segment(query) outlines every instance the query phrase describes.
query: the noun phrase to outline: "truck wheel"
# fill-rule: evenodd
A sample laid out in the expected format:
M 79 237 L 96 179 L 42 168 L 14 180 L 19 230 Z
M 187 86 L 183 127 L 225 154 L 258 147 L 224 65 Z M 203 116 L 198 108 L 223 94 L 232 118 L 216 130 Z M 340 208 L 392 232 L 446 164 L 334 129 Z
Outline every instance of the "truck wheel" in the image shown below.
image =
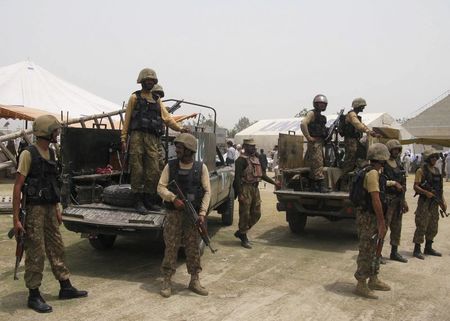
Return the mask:
M 222 214 L 222 221 L 223 225 L 227 226 L 231 226 L 233 224 L 234 208 L 234 190 L 232 189 L 231 188 L 228 199 L 224 205 L 224 211 Z
M 90 236 L 89 239 L 90 245 L 94 248 L 98 250 L 106 250 L 112 248 L 116 239 L 116 235 L 102 234 L 97 234 L 99 235 Z
M 104 188 L 103 193 L 103 203 L 115 206 L 128 207 L 133 207 L 135 202 L 134 201 L 134 196 L 131 190 L 131 186 L 128 184 L 124 184 L 120 185 L 112 185 Z
M 288 211 L 286 215 L 287 215 L 287 220 L 291 231 L 296 234 L 301 234 L 304 230 L 306 224 L 307 218 L 307 216 L 299 212 L 293 211 Z

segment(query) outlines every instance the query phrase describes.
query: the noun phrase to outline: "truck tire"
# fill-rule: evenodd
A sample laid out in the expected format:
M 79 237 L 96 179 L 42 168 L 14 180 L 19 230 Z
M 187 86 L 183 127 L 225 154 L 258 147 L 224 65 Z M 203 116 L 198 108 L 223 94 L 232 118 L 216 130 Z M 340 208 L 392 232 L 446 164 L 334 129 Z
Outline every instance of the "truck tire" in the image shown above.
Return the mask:
M 116 239 L 116 235 L 103 234 L 99 234 L 94 236 L 90 236 L 89 239 L 90 244 L 94 249 L 99 250 L 106 250 L 112 248 L 114 244 Z
M 287 220 L 291 231 L 295 234 L 301 234 L 304 230 L 306 224 L 307 218 L 307 216 L 299 212 L 295 211 L 287 211 L 286 216 L 287 214 Z
M 222 213 L 222 221 L 223 225 L 227 226 L 231 226 L 233 224 L 234 210 L 234 192 L 233 188 L 231 188 L 228 199 L 224 205 L 224 210 Z
M 134 201 L 134 196 L 131 190 L 131 186 L 128 184 L 124 184 L 120 185 L 111 185 L 103 189 L 103 202 L 110 205 L 124 207 L 133 207 L 135 202 Z

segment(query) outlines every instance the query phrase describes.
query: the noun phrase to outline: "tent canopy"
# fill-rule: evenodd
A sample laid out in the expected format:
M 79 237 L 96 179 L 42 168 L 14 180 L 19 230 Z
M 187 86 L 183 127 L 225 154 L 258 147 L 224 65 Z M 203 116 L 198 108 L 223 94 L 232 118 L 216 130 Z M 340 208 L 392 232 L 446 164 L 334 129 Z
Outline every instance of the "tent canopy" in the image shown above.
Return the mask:
M 121 106 L 113 103 L 65 81 L 57 77 L 41 67 L 29 61 L 25 61 L 0 68 L 0 104 L 14 106 L 21 106 L 29 108 L 36 108 L 44 110 L 48 113 L 60 115 L 61 110 L 65 113 L 69 110 L 69 117 L 80 117 L 86 115 L 98 114 L 104 112 L 110 112 L 115 110 L 119 110 Z
M 274 146 L 278 144 L 278 137 L 279 133 L 284 133 L 293 132 L 297 135 L 302 135 L 300 128 L 300 123 L 303 118 L 268 119 L 259 121 L 235 135 L 235 141 L 237 143 L 242 144 L 243 139 L 253 137 L 258 147 L 266 150 L 272 150 Z M 405 129 L 391 116 L 387 113 L 361 113 L 362 121 L 369 127 L 388 127 L 400 130 L 401 139 L 409 139 L 413 136 Z M 334 114 L 330 115 L 326 115 L 327 119 L 327 126 L 330 126 L 333 121 L 337 118 L 338 114 Z

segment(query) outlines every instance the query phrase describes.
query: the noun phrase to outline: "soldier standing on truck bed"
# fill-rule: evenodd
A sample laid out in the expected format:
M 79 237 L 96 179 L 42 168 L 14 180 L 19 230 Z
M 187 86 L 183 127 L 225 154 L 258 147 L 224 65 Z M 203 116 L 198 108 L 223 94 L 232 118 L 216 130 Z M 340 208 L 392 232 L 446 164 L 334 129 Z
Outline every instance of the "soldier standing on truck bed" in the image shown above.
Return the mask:
M 240 239 L 243 247 L 248 249 L 252 248 L 247 237 L 247 233 L 259 220 L 261 216 L 261 200 L 258 185 L 261 180 L 278 186 L 273 180 L 266 175 L 265 168 L 263 169 L 260 161 L 257 155 L 255 143 L 253 139 L 244 139 L 243 144 L 244 153 L 239 156 L 235 163 L 235 175 L 233 187 L 239 203 L 239 228 L 234 234 L 235 237 Z
M 181 133 L 174 141 L 176 148 L 177 159 L 169 161 L 162 173 L 158 186 L 158 192 L 168 209 L 164 226 L 165 255 L 161 266 L 161 270 L 164 278 L 162 284 L 160 294 L 164 297 L 171 297 L 171 277 L 176 271 L 176 263 L 179 246 L 184 243 L 186 258 L 186 265 L 191 278 L 189 289 L 195 293 L 206 296 L 209 292 L 199 283 L 199 274 L 202 270 L 200 262 L 199 240 L 200 238 L 198 230 L 184 211 L 185 203 L 181 200 L 176 188 L 169 182 L 176 181 L 186 198 L 190 200 L 199 216 L 200 224 L 205 224 L 207 211 L 209 207 L 211 191 L 208 168 L 202 162 L 194 161 L 194 156 L 197 150 L 197 140 L 193 135 L 186 133 Z
M 58 173 L 54 151 L 49 148 L 50 143 L 56 143 L 60 131 L 61 125 L 55 117 L 50 115 L 45 115 L 37 117 L 33 124 L 33 133 L 36 138 L 36 143 L 25 148 L 20 155 L 13 193 L 13 221 L 15 235 L 25 232 L 25 284 L 29 290 L 28 307 L 40 313 L 52 312 L 52 307 L 45 302 L 40 293 L 39 289 L 43 276 L 44 263 L 46 252 L 54 275 L 60 284 L 59 299 L 70 299 L 88 296 L 87 291 L 80 291 L 73 287 L 69 279 L 70 274 L 64 260 L 64 246 L 59 229 L 62 220 L 60 206 L 60 194 L 57 181 Z M 19 216 L 21 194 L 26 200 L 26 212 L 25 227 L 20 223 Z
M 156 205 L 157 201 L 157 196 L 156 191 L 160 172 L 159 165 L 159 154 L 160 138 L 164 132 L 164 124 L 177 132 L 183 130 L 170 115 L 161 100 L 157 95 L 153 95 L 152 90 L 158 81 L 155 71 L 146 67 L 139 74 L 137 82 L 141 84 L 142 89 L 135 92 L 130 96 L 126 111 L 121 137 L 123 153 L 128 148 L 130 157 L 131 185 L 131 189 L 135 198 L 135 209 L 143 214 L 147 210 L 160 210 L 160 207 Z
M 402 150 L 402 146 L 398 140 L 393 139 L 388 141 L 386 145 L 390 153 L 390 157 L 384 165 L 383 172 L 387 179 L 386 198 L 387 205 L 386 218 L 386 224 L 387 228 L 390 228 L 390 238 L 391 250 L 390 259 L 405 263 L 409 261 L 398 253 L 398 247 L 400 243 L 403 213 L 408 212 L 408 206 L 405 199 L 406 185 L 406 173 L 400 161 L 400 155 Z
M 367 127 L 361 120 L 361 116 L 358 114 L 363 111 L 366 105 L 367 105 L 365 99 L 361 98 L 355 98 L 352 103 L 352 109 L 354 110 L 349 111 L 345 117 L 345 119 L 342 130 L 340 132 L 341 135 L 344 136 L 345 154 L 343 166 L 342 165 L 343 174 L 353 171 L 357 165 L 357 156 L 358 147 L 360 144 L 359 140 L 362 138 L 362 134 L 365 133 L 370 135 L 374 137 L 380 136 L 374 132 Z
M 439 210 L 440 205 L 444 213 L 447 209 L 447 205 L 443 197 L 443 178 L 439 171 L 435 166 L 437 160 L 439 156 L 438 152 L 432 148 L 425 150 L 423 154 L 424 164 L 416 171 L 414 185 L 414 190 L 419 196 L 415 217 L 416 230 L 415 231 L 413 241 L 415 244 L 413 256 L 423 260 L 424 257 L 421 251 L 421 245 L 426 239 L 424 254 L 435 256 L 443 256 L 432 248 L 433 241 L 438 232 Z
M 301 123 L 301 129 L 304 136 L 307 140 L 307 150 L 305 156 L 305 162 L 310 168 L 310 181 L 311 191 L 323 193 L 329 191 L 325 184 L 323 171 L 324 161 L 323 153 L 324 139 L 327 135 L 327 130 L 326 125 L 327 121 L 326 116 L 320 114 L 325 111 L 328 103 L 326 96 L 319 94 L 314 97 L 313 102 L 314 109 L 309 111 L 303 119 Z
M 363 188 L 365 191 L 365 206 L 357 208 L 356 217 L 357 229 L 359 241 L 359 253 L 357 259 L 357 270 L 354 275 L 358 282 L 355 291 L 356 294 L 367 298 L 376 299 L 379 297 L 374 294 L 373 290 L 390 291 L 390 286 L 378 279 L 379 265 L 379 261 L 376 257 L 377 247 L 377 239 L 382 240 L 386 233 L 386 226 L 384 217 L 386 178 L 380 174 L 383 167 L 384 162 L 388 160 L 390 156 L 388 149 L 384 144 L 376 143 L 369 147 L 367 157 L 370 162 L 366 170 L 363 182 Z

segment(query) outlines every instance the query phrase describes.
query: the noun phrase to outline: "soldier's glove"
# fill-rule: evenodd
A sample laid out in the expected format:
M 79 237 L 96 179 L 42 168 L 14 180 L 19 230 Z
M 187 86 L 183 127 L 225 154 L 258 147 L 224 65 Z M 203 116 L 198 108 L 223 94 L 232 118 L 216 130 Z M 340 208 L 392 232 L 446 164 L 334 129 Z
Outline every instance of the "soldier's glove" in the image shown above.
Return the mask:
M 175 198 L 175 200 L 173 202 L 174 207 L 178 210 L 183 210 L 185 207 L 185 205 L 183 201 L 178 198 Z

